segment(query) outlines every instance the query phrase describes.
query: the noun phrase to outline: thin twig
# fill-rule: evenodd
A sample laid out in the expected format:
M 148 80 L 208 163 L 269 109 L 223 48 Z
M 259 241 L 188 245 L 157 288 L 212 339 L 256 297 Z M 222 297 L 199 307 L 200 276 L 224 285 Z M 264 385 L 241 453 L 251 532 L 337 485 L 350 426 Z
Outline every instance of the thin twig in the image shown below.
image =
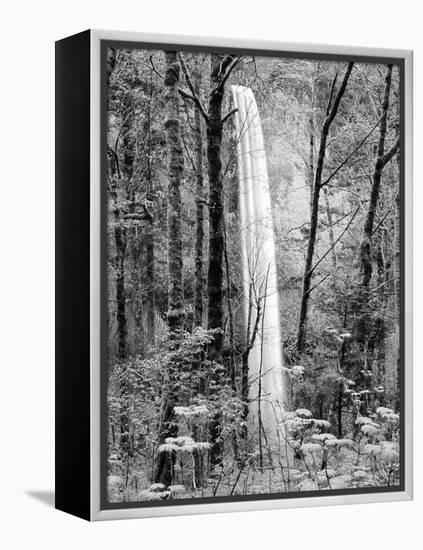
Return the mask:
M 311 273 L 313 273 L 317 267 L 331 251 L 336 245 L 346 232 L 359 211 L 360 207 L 358 207 L 349 221 L 346 227 L 340 235 L 335 241 L 333 244 L 325 253 L 316 263 L 310 270 Z

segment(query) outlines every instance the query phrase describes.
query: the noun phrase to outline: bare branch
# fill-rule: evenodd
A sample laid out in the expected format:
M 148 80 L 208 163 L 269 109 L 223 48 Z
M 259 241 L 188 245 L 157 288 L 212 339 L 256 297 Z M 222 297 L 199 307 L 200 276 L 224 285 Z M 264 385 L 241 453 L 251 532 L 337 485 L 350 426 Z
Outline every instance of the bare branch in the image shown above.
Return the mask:
M 185 137 L 183 133 L 181 133 L 181 136 L 185 151 L 187 156 L 191 163 L 194 173 L 196 172 L 196 166 L 193 158 L 190 152 L 186 142 Z
M 198 96 L 195 90 L 195 89 L 190 72 L 187 66 L 183 57 L 182 53 L 178 52 L 178 56 L 186 82 L 193 96 L 196 96 L 198 100 L 199 100 Z
M 377 121 L 370 131 L 366 135 L 352 151 L 341 163 L 325 180 L 321 185 L 322 187 L 328 184 L 331 180 L 348 162 L 367 140 L 379 125 L 381 121 L 385 114 L 382 114 Z
M 384 166 L 391 160 L 398 150 L 399 148 L 400 142 L 400 138 L 398 137 L 396 141 L 389 151 L 383 156 L 383 160 L 382 161 Z
M 238 112 L 238 108 L 233 108 L 229 113 L 224 116 L 222 120 L 222 124 L 223 124 L 233 115 L 237 112 Z
M 332 83 L 332 85 L 329 100 L 327 106 L 326 112 L 326 116 L 329 116 L 332 102 L 334 91 L 338 76 L 338 73 L 336 73 Z
M 208 116 L 203 107 L 197 96 L 194 96 L 190 94 L 181 88 L 179 88 L 178 91 L 180 95 L 186 99 L 189 99 L 194 102 L 194 103 L 205 120 L 208 125 Z
M 183 102 L 185 114 L 186 116 L 187 122 L 190 128 L 194 133 L 195 131 L 195 129 L 190 119 L 190 118 L 187 106 L 187 102 L 185 101 Z
M 219 86 L 219 87 L 223 87 L 232 72 L 236 66 L 237 66 L 241 59 L 241 56 L 236 56 L 232 61 L 227 68 Z
M 360 209 L 360 207 L 358 207 L 355 211 L 353 215 L 345 228 L 333 244 L 323 255 L 316 263 L 311 269 L 310 272 L 313 273 L 318 266 L 332 250 L 340 240 L 349 228 L 352 222 Z
M 394 277 L 380 284 L 376 287 L 371 290 L 370 294 L 374 294 L 378 292 L 379 289 L 389 284 L 395 282 L 393 281 L 398 280 L 398 277 Z
M 330 112 L 327 117 L 327 121 L 330 126 L 337 113 L 339 106 L 341 100 L 345 92 L 348 82 L 351 73 L 354 65 L 354 62 L 350 62 L 347 67 L 340 89 L 339 89 Z M 335 83 L 335 78 L 334 83 Z M 331 95 L 332 97 L 332 92 Z
M 392 209 L 392 204 L 388 209 L 384 216 L 382 218 L 379 222 L 377 226 L 373 229 L 372 234 L 374 234 L 379 228 L 380 227 L 384 225 L 384 222 L 387 217 Z M 386 227 L 385 228 L 386 230 Z
M 319 286 L 329 277 L 331 273 L 329 273 L 323 277 L 312 287 L 309 289 L 308 294 L 310 295 L 312 291 L 316 289 Z
M 178 53 L 178 56 L 186 82 L 191 93 L 191 96 L 185 92 L 186 95 L 183 95 L 181 90 L 178 91 L 185 97 L 191 99 L 195 103 L 203 117 L 208 123 L 208 117 L 199 97 L 196 92 L 190 72 L 181 53 Z
M 145 220 L 149 221 L 153 221 L 154 219 L 153 215 L 151 213 L 148 209 L 146 205 L 143 205 L 144 213 L 128 213 L 123 215 L 121 219 L 128 220 L 145 221 Z
M 156 74 L 163 80 L 164 80 L 164 77 L 156 68 L 153 61 L 153 55 L 150 55 L 150 61 L 151 67 Z
M 215 84 L 210 93 L 211 96 L 221 90 L 225 84 L 233 70 L 240 61 L 242 56 L 229 56 L 224 56 L 220 63 L 217 71 L 212 71 L 212 77 L 214 73 L 215 80 Z

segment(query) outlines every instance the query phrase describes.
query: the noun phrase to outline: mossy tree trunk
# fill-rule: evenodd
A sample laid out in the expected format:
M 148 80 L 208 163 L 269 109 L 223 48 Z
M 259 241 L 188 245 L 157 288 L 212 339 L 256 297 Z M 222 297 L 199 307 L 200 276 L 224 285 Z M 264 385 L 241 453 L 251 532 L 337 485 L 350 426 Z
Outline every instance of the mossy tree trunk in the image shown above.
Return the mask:
M 222 363 L 223 331 L 224 325 L 223 284 L 224 250 L 225 246 L 224 211 L 224 201 L 221 154 L 224 118 L 222 116 L 222 107 L 224 98 L 225 84 L 232 70 L 238 62 L 237 58 L 227 55 L 220 55 L 212 54 L 211 59 L 211 88 L 208 107 L 207 142 L 208 176 L 209 180 L 209 259 L 207 283 L 208 304 L 207 317 L 207 328 L 217 331 L 208 349 L 208 354 L 210 362 Z M 222 458 L 222 447 L 219 442 L 220 430 L 220 418 L 218 414 L 210 423 L 209 433 L 213 445 L 211 453 L 211 464 L 218 464 Z
M 193 326 L 198 327 L 202 326 L 203 316 L 204 258 L 204 188 L 203 165 L 203 142 L 202 119 L 199 109 L 195 107 L 194 115 L 195 145 L 195 151 L 196 207 L 196 222 L 195 245 L 195 276 L 194 299 L 194 307 Z M 197 96 L 200 97 L 201 79 L 201 72 L 197 68 L 194 74 L 194 86 Z
M 149 91 L 146 118 L 146 131 L 147 147 L 146 170 L 146 208 L 150 214 L 146 218 L 145 247 L 146 245 L 146 279 L 147 285 L 146 308 L 146 329 L 147 344 L 151 346 L 155 345 L 155 295 L 156 291 L 155 286 L 155 247 L 154 218 L 151 214 L 154 200 L 154 193 L 152 167 L 152 116 L 153 86 L 150 74 Z
M 164 82 L 166 89 L 165 95 L 166 115 L 165 126 L 166 134 L 168 165 L 168 269 L 169 277 L 167 318 L 171 341 L 171 348 L 176 348 L 183 328 L 185 314 L 184 310 L 183 293 L 182 230 L 181 224 L 182 214 L 181 190 L 183 171 L 183 158 L 180 126 L 178 89 L 179 85 L 180 67 L 176 52 L 167 51 L 165 55 L 166 59 L 166 70 Z M 177 365 L 173 365 L 166 374 L 166 380 L 164 380 L 158 440 L 159 444 L 163 443 L 168 437 L 174 437 L 177 433 L 177 426 L 174 411 L 174 407 L 177 401 L 175 385 L 175 377 L 177 373 Z M 159 453 L 155 477 L 155 481 L 168 486 L 172 480 L 172 459 L 169 453 Z

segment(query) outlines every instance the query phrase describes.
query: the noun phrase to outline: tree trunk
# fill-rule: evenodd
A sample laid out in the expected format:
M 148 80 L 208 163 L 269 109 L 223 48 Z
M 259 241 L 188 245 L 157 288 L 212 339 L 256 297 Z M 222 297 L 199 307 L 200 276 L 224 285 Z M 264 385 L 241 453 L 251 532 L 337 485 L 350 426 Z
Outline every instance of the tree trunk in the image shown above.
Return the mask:
M 333 228 L 333 224 L 332 213 L 330 208 L 329 197 L 327 187 L 323 187 L 324 194 L 325 206 L 327 219 L 328 223 L 329 239 L 331 250 L 332 263 L 333 269 L 333 273 L 334 281 L 336 282 L 337 257 L 336 253 L 334 233 Z
M 207 141 L 208 174 L 209 178 L 209 260 L 207 286 L 208 296 L 208 318 L 207 323 L 208 329 L 218 329 L 208 348 L 209 359 L 218 363 L 222 363 L 223 331 L 223 273 L 224 237 L 224 202 L 221 152 L 223 131 L 222 110 L 225 83 L 231 71 L 232 56 L 211 54 L 211 89 L 208 106 Z M 223 449 L 219 441 L 220 431 L 220 416 L 216 415 L 209 424 L 209 434 L 213 445 L 210 455 L 211 463 L 216 464 L 221 461 Z
M 145 235 L 146 249 L 146 278 L 147 286 L 146 309 L 146 330 L 147 344 L 154 347 L 155 341 L 155 253 L 154 230 L 154 216 L 147 216 L 147 222 Z M 152 159 L 151 126 L 151 107 L 153 91 L 153 87 L 150 76 L 150 90 L 146 121 L 147 147 L 146 170 L 146 196 L 147 206 L 150 210 L 154 200 L 154 193 L 152 173 Z
M 212 55 L 212 68 L 211 79 L 212 91 L 210 95 L 208 108 L 207 147 L 209 186 L 209 255 L 208 278 L 208 329 L 219 329 L 209 347 L 209 356 L 211 360 L 220 361 L 223 341 L 223 268 L 224 234 L 223 220 L 224 210 L 221 151 L 223 127 L 222 122 L 222 105 L 224 94 L 224 87 L 217 86 L 220 76 L 219 66 L 223 60 L 221 55 Z
M 203 319 L 204 269 L 203 265 L 204 247 L 204 198 L 203 155 L 203 139 L 202 116 L 198 106 L 194 106 L 194 113 L 195 180 L 196 184 L 195 188 L 196 216 L 195 253 L 194 261 L 195 265 L 194 300 L 193 327 L 202 327 L 203 323 Z M 203 472 L 203 459 L 202 452 L 194 452 L 194 476 L 196 487 L 200 486 L 202 482 Z M 194 74 L 194 88 L 195 92 L 200 99 L 201 95 L 201 68 L 199 60 L 196 60 L 196 64 Z M 204 353 L 202 350 L 196 357 L 193 363 L 193 369 L 198 372 L 200 371 L 202 362 L 204 357 Z M 203 395 L 205 388 L 205 381 L 204 376 L 201 376 L 198 389 L 199 393 Z M 194 440 L 197 440 L 197 435 L 195 429 L 193 435 Z
M 228 254 L 228 246 L 227 239 L 226 224 L 224 224 L 224 259 L 225 265 L 226 287 L 226 296 L 228 316 L 229 348 L 229 366 L 232 389 L 236 392 L 236 377 L 237 375 L 235 357 L 234 359 L 235 343 L 234 317 L 231 300 L 231 281 L 230 266 Z
M 107 51 L 107 57 L 106 61 L 107 67 L 106 66 L 107 78 L 107 84 L 109 87 L 110 83 L 110 79 L 116 63 L 116 49 L 111 47 L 109 47 Z
M 125 285 L 125 258 L 127 242 L 126 229 L 122 226 L 119 203 L 118 181 L 122 180 L 119 165 L 119 159 L 117 151 L 109 151 L 109 163 L 111 175 L 111 194 L 114 204 L 113 210 L 116 253 L 114 264 L 116 275 L 116 288 L 115 292 L 118 345 L 118 360 L 122 363 L 123 367 L 119 382 L 120 388 L 120 445 L 122 454 L 127 460 L 131 454 L 128 411 L 129 407 L 129 392 L 125 362 L 127 355 L 127 329 Z M 134 156 L 129 151 L 134 142 L 130 137 L 131 126 L 128 120 L 124 126 L 124 149 L 123 154 L 125 177 L 130 180 Z M 110 85 L 110 79 L 116 63 L 116 52 L 115 48 L 109 48 L 107 59 L 107 80 Z
M 399 410 L 400 400 L 401 378 L 400 344 L 401 296 L 401 282 L 400 278 L 401 268 L 401 257 L 400 253 L 401 241 L 401 229 L 400 206 L 400 193 L 398 192 L 395 198 L 395 214 L 394 237 L 394 280 L 395 302 L 395 325 L 396 347 L 396 391 L 395 404 L 396 410 Z
M 338 111 L 339 105 L 344 93 L 353 67 L 353 63 L 349 63 L 340 88 L 332 106 L 331 106 L 334 89 L 336 82 L 336 76 L 334 80 L 325 118 L 321 132 L 320 143 L 316 167 L 313 192 L 313 197 L 311 213 L 310 232 L 303 281 L 303 288 L 300 309 L 296 348 L 299 354 L 303 354 L 305 344 L 308 310 L 308 306 L 313 272 L 312 267 L 316 241 L 317 231 L 320 192 L 322 184 L 322 179 L 326 150 L 327 139 L 331 125 Z
M 314 184 L 314 158 L 315 136 L 315 115 L 316 93 L 316 75 L 313 75 L 311 85 L 311 104 L 309 118 L 308 122 L 309 130 L 309 151 L 307 165 L 307 172 L 310 197 L 310 217 L 311 219 L 312 212 Z
M 342 440 L 343 434 L 342 418 L 343 402 L 343 383 L 341 382 L 340 381 L 339 386 L 337 401 L 337 437 Z
M 375 356 L 373 362 L 373 380 L 376 386 L 383 385 L 385 378 L 385 346 L 386 324 L 385 318 L 388 301 L 383 288 L 381 298 L 379 298 L 380 304 L 375 322 L 375 327 L 373 331 L 374 345 L 376 349 Z M 383 232 L 379 240 L 377 251 L 377 285 L 383 287 L 387 281 L 387 277 L 384 253 L 383 250 L 385 237 Z
M 382 113 L 379 130 L 379 135 L 376 160 L 374 168 L 368 209 L 364 225 L 359 251 L 360 272 L 359 289 L 356 306 L 357 321 L 356 326 L 356 337 L 363 354 L 364 369 L 367 370 L 369 365 L 369 358 L 368 349 L 372 350 L 374 342 L 369 342 L 369 336 L 373 330 L 374 319 L 369 310 L 369 292 L 373 269 L 372 253 L 374 225 L 379 200 L 382 176 L 385 165 L 392 159 L 399 147 L 399 139 L 386 154 L 385 146 L 392 74 L 392 65 L 388 65 L 387 69 L 382 107 Z
M 194 116 L 195 140 L 196 202 L 196 224 L 195 247 L 195 277 L 194 300 L 194 306 L 193 327 L 201 327 L 203 319 L 203 289 L 204 279 L 203 266 L 204 232 L 204 204 L 203 173 L 203 143 L 201 114 L 197 106 L 195 107 Z M 201 74 L 199 70 L 195 73 L 195 90 L 198 96 L 200 96 Z
M 209 186 L 209 260 L 207 280 L 207 294 L 208 298 L 207 317 L 207 329 L 216 329 L 214 336 L 208 347 L 208 356 L 211 362 L 222 363 L 223 331 L 224 326 L 223 312 L 223 266 L 224 244 L 224 203 L 221 154 L 223 130 L 222 108 L 225 84 L 231 73 L 240 60 L 238 56 L 211 54 L 211 74 L 210 79 L 211 89 L 209 94 L 208 109 L 206 114 L 182 56 L 181 62 L 186 81 L 192 94 L 188 94 L 183 90 L 178 90 L 183 97 L 192 100 L 206 121 L 207 129 L 207 151 Z M 209 424 L 209 435 L 213 445 L 211 453 L 211 462 L 215 465 L 220 459 L 222 450 L 218 441 L 220 430 L 218 414 Z
M 117 205 L 114 209 L 115 224 L 115 232 L 116 256 L 115 260 L 116 280 L 116 315 L 117 323 L 118 345 L 118 357 L 120 361 L 126 360 L 127 354 L 127 324 L 125 300 L 125 263 L 126 241 L 126 230 L 120 226 L 121 222 Z
M 245 422 L 245 426 L 248 415 L 249 403 L 248 397 L 249 393 L 249 370 L 248 365 L 250 352 L 254 346 L 259 328 L 259 324 L 262 316 L 262 308 L 261 297 L 256 297 L 255 308 L 255 319 L 253 325 L 253 283 L 250 283 L 249 288 L 248 311 L 247 316 L 246 339 L 246 345 L 241 357 L 241 397 L 243 408 L 242 417 Z M 246 426 L 243 432 L 243 437 L 246 438 L 247 434 Z
M 125 274 L 125 267 L 128 237 L 127 229 L 120 225 L 118 206 L 116 204 L 116 216 L 115 237 L 117 254 L 116 263 L 116 291 L 119 359 L 123 365 L 120 384 L 121 404 L 121 446 L 123 451 L 128 457 L 132 456 L 133 451 L 130 434 L 129 409 L 129 390 L 127 372 L 125 361 L 128 356 L 128 339 L 126 305 Z M 134 170 L 134 166 L 136 143 L 134 132 L 134 112 L 133 105 L 128 97 L 126 104 L 126 109 L 124 113 L 125 121 L 123 125 L 123 165 L 125 177 L 126 189 L 126 197 L 130 200 L 130 189 Z
M 115 227 L 114 231 L 116 248 L 115 268 L 116 274 L 116 311 L 118 342 L 118 358 L 123 366 L 119 381 L 120 389 L 120 445 L 123 453 L 127 458 L 130 453 L 129 420 L 128 416 L 129 402 L 127 374 L 124 364 L 127 357 L 127 324 L 125 300 L 125 262 L 126 240 L 126 231 L 120 226 L 121 221 L 117 204 L 114 209 Z
M 167 316 L 171 339 L 174 340 L 170 347 L 176 347 L 183 327 L 184 318 L 183 289 L 182 242 L 181 213 L 182 208 L 181 197 L 181 188 L 183 169 L 183 158 L 181 138 L 178 99 L 178 92 L 180 68 L 176 52 L 166 52 L 165 96 L 166 110 L 166 118 L 165 123 L 168 160 L 168 253 L 169 288 L 168 293 L 168 311 Z M 177 432 L 174 410 L 177 399 L 175 384 L 175 373 L 169 372 L 165 381 L 162 398 L 161 415 L 158 438 L 159 443 L 163 443 L 166 438 L 175 436 Z M 172 482 L 172 462 L 169 458 L 169 453 L 160 453 L 154 480 L 167 486 Z
M 179 75 L 180 69 L 176 52 L 166 52 L 166 70 L 165 81 L 166 91 L 165 95 L 166 109 L 166 117 L 165 124 L 167 145 L 168 163 L 168 261 L 169 280 L 167 321 L 171 332 L 177 332 L 182 330 L 185 313 L 183 299 L 183 288 L 182 231 L 181 222 L 182 214 L 181 187 L 183 172 L 183 160 L 182 145 L 180 133 L 180 125 L 178 95 Z
M 117 184 L 121 177 L 119 166 L 119 160 L 117 151 L 109 150 L 108 156 L 109 160 L 111 187 L 111 194 L 114 204 L 113 210 L 116 253 L 114 264 L 116 273 L 116 312 L 118 343 L 118 357 L 120 361 L 126 359 L 127 353 L 127 326 L 125 306 L 125 262 L 126 240 L 126 232 L 121 223 L 120 211 L 118 203 L 119 198 Z M 107 84 L 110 85 L 110 81 L 116 62 L 116 50 L 113 48 L 109 48 L 107 54 Z M 128 170 L 125 162 L 125 172 Z M 126 132 L 128 132 L 128 126 L 126 126 Z M 110 100 L 110 89 L 109 91 L 109 102 Z M 124 161 L 126 160 L 124 151 Z
M 386 163 L 384 156 L 385 144 L 387 125 L 387 115 L 389 107 L 389 99 L 392 75 L 392 65 L 388 65 L 385 81 L 385 86 L 384 97 L 382 105 L 382 118 L 381 118 L 376 162 L 373 174 L 371 191 L 369 205 L 364 227 L 362 239 L 360 244 L 361 282 L 361 286 L 366 288 L 369 286 L 372 275 L 372 260 L 371 255 L 373 227 L 379 198 L 381 180 L 383 169 Z

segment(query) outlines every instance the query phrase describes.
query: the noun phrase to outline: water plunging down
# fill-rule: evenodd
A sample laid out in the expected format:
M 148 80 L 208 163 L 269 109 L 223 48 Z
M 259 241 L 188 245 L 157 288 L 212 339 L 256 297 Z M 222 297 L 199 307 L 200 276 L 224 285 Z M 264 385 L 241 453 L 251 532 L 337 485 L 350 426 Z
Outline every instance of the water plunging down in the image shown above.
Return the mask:
M 241 237 L 244 310 L 249 342 L 254 341 L 248 358 L 249 400 L 249 424 L 253 429 L 262 426 L 262 430 L 267 436 L 281 418 L 284 399 L 284 384 L 280 327 L 279 298 L 276 267 L 274 234 L 266 156 L 260 117 L 252 89 L 241 86 L 231 86 L 235 106 L 238 110 L 235 115 L 240 213 L 240 231 Z

